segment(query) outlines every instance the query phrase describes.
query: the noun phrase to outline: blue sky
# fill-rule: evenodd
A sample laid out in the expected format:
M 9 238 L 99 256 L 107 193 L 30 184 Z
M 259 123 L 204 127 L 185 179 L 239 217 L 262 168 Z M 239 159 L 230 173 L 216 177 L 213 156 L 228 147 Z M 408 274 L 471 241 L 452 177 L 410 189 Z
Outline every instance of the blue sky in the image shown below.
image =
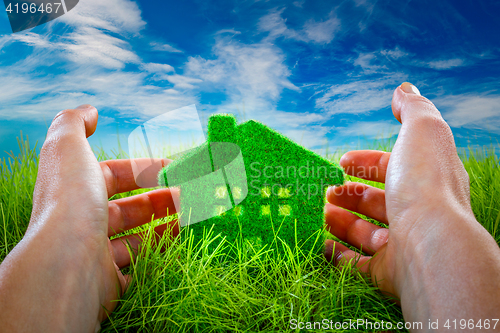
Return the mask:
M 392 92 L 401 82 L 410 81 L 439 108 L 450 125 L 460 146 L 471 145 L 475 148 L 497 142 L 500 136 L 500 3 L 496 1 L 376 1 L 360 0 L 330 1 L 182 1 L 80 0 L 79 4 L 67 14 L 53 21 L 25 32 L 12 34 L 5 11 L 0 12 L 0 151 L 17 151 L 16 137 L 22 132 L 41 145 L 51 120 L 61 110 L 89 102 L 101 112 L 98 127 L 90 142 L 109 150 L 117 147 L 117 134 L 126 149 L 127 135 L 138 125 L 165 112 L 195 104 L 203 120 L 215 111 L 235 113 L 241 120 L 256 119 L 274 128 L 307 147 L 320 151 L 326 147 L 331 151 L 339 147 L 366 145 L 365 140 L 371 141 L 397 134 L 399 126 L 390 109 Z

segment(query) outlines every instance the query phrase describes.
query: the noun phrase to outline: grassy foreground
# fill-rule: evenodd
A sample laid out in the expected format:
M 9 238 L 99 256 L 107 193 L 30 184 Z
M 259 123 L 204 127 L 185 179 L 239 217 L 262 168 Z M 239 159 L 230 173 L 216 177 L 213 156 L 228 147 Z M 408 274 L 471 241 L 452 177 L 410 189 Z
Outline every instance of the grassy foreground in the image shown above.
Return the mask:
M 132 278 L 129 289 L 118 303 L 117 309 L 102 326 L 102 332 L 219 332 L 300 331 L 290 329 L 291 319 L 306 322 L 319 322 L 326 319 L 336 322 L 363 319 L 373 322 L 390 322 L 394 324 L 403 320 L 400 308 L 378 292 L 369 281 L 347 268 L 341 269 L 334 268 L 324 260 L 321 254 L 309 253 L 307 249 L 289 248 L 280 256 L 266 249 L 256 248 L 249 243 L 223 244 L 221 246 L 233 246 L 238 255 L 235 261 L 225 257 L 223 248 L 210 254 L 203 249 L 219 235 L 208 234 L 200 244 L 195 244 L 191 237 L 162 237 L 157 245 L 153 237 L 149 237 L 133 265 L 127 269 Z M 38 159 L 35 148 L 30 148 L 28 140 L 20 139 L 20 154 L 0 162 L 0 263 L 21 239 L 26 229 L 31 214 L 32 196 L 37 171 Z M 477 218 L 500 244 L 500 167 L 493 149 L 460 154 L 470 176 L 472 207 Z M 375 148 L 389 151 L 392 147 L 391 142 Z M 101 151 L 98 155 L 100 160 L 108 159 Z M 328 157 L 337 161 L 340 154 Z M 278 238 L 276 246 L 283 246 Z M 334 330 L 339 331 L 359 331 L 355 330 Z M 114 158 L 123 157 L 115 154 Z

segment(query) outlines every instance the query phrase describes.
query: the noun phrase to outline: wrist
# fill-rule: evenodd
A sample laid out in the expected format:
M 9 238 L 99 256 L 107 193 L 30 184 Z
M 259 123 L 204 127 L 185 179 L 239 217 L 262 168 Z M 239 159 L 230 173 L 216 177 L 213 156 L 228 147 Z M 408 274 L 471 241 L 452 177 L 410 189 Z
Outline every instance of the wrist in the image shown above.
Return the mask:
M 401 268 L 400 273 L 396 278 L 396 288 L 400 297 L 405 319 L 409 321 L 435 319 L 486 318 L 492 309 L 498 309 L 500 305 L 499 299 L 500 283 L 498 279 L 500 272 L 500 251 L 497 244 L 491 236 L 473 217 L 449 212 L 421 218 L 426 221 L 416 221 L 412 231 L 407 234 L 406 242 L 396 263 Z M 426 228 L 419 229 L 418 223 L 426 224 Z M 486 285 L 492 288 L 480 287 Z
M 1 322 L 8 322 L 20 326 L 13 327 L 13 331 L 39 330 L 44 331 L 87 331 L 94 328 L 99 323 L 98 315 L 104 300 L 100 299 L 103 293 L 100 287 L 103 278 L 102 271 L 96 264 L 96 258 L 94 252 L 89 252 L 88 247 L 70 237 L 60 235 L 57 229 L 51 232 L 45 228 L 37 228 L 24 238 L 7 257 L 0 267 L 0 304 L 4 304 L 0 312 Z M 79 322 L 79 318 L 95 318 L 95 322 Z M 29 310 L 30 319 L 29 323 L 22 319 L 27 314 Z M 26 304 L 31 304 L 29 309 L 24 308 Z

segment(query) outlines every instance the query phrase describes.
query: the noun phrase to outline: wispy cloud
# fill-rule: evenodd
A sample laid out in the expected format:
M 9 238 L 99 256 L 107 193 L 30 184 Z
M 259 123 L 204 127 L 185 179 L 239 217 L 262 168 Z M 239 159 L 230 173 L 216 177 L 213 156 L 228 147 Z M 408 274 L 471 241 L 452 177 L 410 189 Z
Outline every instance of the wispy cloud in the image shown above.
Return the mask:
M 303 112 L 299 113 L 282 111 L 277 108 L 277 103 L 281 98 L 283 90 L 287 89 L 299 93 L 300 89 L 290 81 L 291 72 L 285 63 L 285 55 L 281 49 L 270 43 L 265 41 L 253 44 L 244 44 L 228 38 L 218 38 L 213 48 L 214 59 L 206 59 L 199 56 L 190 58 L 184 74 L 204 80 L 199 86 L 201 91 L 212 92 L 224 92 L 226 100 L 218 105 L 204 105 L 205 110 L 209 113 L 218 112 L 235 113 L 244 111 L 247 118 L 258 120 L 280 131 L 291 138 L 307 146 L 315 146 L 324 144 L 324 137 L 331 129 L 320 126 L 326 119 L 322 113 Z
M 90 27 L 81 27 L 74 32 L 69 34 L 65 39 L 58 43 L 59 50 L 64 50 L 63 54 L 71 63 L 80 64 L 96 65 L 111 69 L 119 69 L 124 68 L 126 64 L 139 64 L 140 60 L 137 54 L 131 50 L 130 44 L 125 40 L 111 36 L 96 28 Z
M 337 84 L 326 87 L 319 95 L 315 102 L 317 108 L 331 115 L 340 114 L 364 114 L 384 108 L 390 105 L 394 89 L 402 82 L 404 82 L 407 76 L 404 74 L 394 74 L 381 79 L 365 80 L 341 84 Z
M 292 74 L 284 63 L 285 55 L 279 48 L 269 43 L 243 44 L 228 38 L 218 38 L 213 48 L 214 59 L 206 59 L 199 56 L 191 57 L 186 65 L 186 75 L 200 78 L 206 83 L 205 88 L 220 89 L 227 92 L 229 96 L 237 95 L 240 100 L 244 98 L 247 102 L 257 100 L 266 100 L 277 101 L 283 89 L 300 90 L 287 78 Z
M 428 62 L 428 67 L 439 70 L 445 70 L 457 67 L 465 66 L 467 63 L 464 59 L 456 58 L 452 59 L 451 59 L 432 61 Z
M 446 70 L 470 65 L 472 61 L 464 58 L 455 58 L 436 60 L 430 60 L 419 58 L 416 55 L 405 50 L 399 46 L 392 49 L 385 49 L 375 50 L 371 52 L 358 52 L 358 56 L 352 60 L 351 60 L 354 65 L 360 67 L 365 75 L 377 73 L 388 73 L 393 72 L 396 67 L 411 65 L 412 66 L 430 68 L 437 70 Z
M 374 63 L 377 59 L 377 55 L 373 53 L 360 53 L 353 63 L 357 66 L 360 66 L 363 71 L 365 75 L 374 73 L 379 72 L 383 70 L 386 71 L 387 69 L 388 68 L 384 65 L 379 65 Z
M 412 56 L 411 54 L 397 45 L 394 49 L 382 49 L 369 52 L 358 52 L 358 56 L 351 61 L 355 66 L 359 66 L 363 72 L 364 75 L 368 75 L 376 73 L 393 73 L 395 66 L 399 66 L 399 63 Z
M 259 120 L 308 147 L 323 146 L 327 136 L 340 138 L 388 136 L 398 129 L 397 123 L 378 118 L 371 122 L 365 115 L 389 108 L 394 89 L 411 75 L 412 83 L 416 77 L 424 83 L 431 80 L 424 72 L 436 75 L 441 71 L 469 65 L 475 61 L 469 53 L 440 54 L 436 58 L 426 53 L 422 58 L 408 42 L 383 48 L 359 38 L 347 51 L 339 42 L 345 33 L 356 34 L 358 18 L 343 16 L 345 7 L 354 7 L 355 13 L 362 12 L 363 22 L 369 26 L 379 22 L 391 31 L 401 29 L 401 34 L 413 31 L 413 27 L 401 19 L 404 8 L 382 14 L 379 7 L 366 0 L 354 0 L 359 9 L 351 2 L 344 2 L 333 11 L 318 12 L 308 15 L 309 5 L 303 1 L 290 2 L 289 8 L 262 9 L 254 20 L 235 26 L 219 26 L 217 31 L 206 31 L 199 55 L 184 53 L 183 46 L 149 38 L 139 7 L 132 0 L 86 0 L 65 16 L 46 25 L 51 34 L 24 33 L 0 36 L 0 51 L 5 52 L 18 52 L 20 56 L 1 59 L 0 76 L 6 84 L 0 91 L 0 119 L 50 120 L 58 110 L 88 102 L 104 110 L 101 118 L 109 123 L 115 118 L 120 122 L 137 122 L 149 119 L 165 112 L 195 103 L 203 115 L 215 112 L 239 113 L 243 118 Z M 500 96 L 467 94 L 437 99 L 435 104 L 443 106 L 445 119 L 455 127 L 500 129 L 499 108 Z M 347 127 L 337 126 L 339 115 L 348 123 Z M 367 31 L 362 38 L 368 38 L 373 31 Z M 293 105 L 301 105 L 296 113 Z M 292 17 L 293 12 L 305 12 Z
M 35 121 L 50 120 L 59 110 L 87 103 L 93 103 L 96 107 L 114 111 L 133 120 L 145 119 L 198 101 L 191 91 L 199 80 L 175 74 L 175 69 L 170 64 L 152 63 L 144 62 L 134 46 L 141 37 L 138 33 L 146 26 L 136 2 L 128 0 L 114 0 L 103 2 L 95 0 L 89 0 L 81 3 L 73 10 L 60 19 L 48 24 L 46 28 L 52 30 L 64 29 L 66 33 L 60 34 L 54 33 L 44 35 L 33 33 L 7 35 L 0 38 L 0 46 L 4 48 L 15 46 L 17 51 L 21 50 L 20 60 L 8 66 L 0 67 L 0 75 L 11 83 L 0 92 L 1 103 L 0 116 L 4 119 L 29 119 Z M 150 46 L 168 50 L 164 43 Z M 57 64 L 54 69 L 48 70 L 53 64 Z
M 282 37 L 298 39 L 299 37 L 298 33 L 295 30 L 287 28 L 286 21 L 282 16 L 282 14 L 285 8 L 279 10 L 275 9 L 268 14 L 260 18 L 258 25 L 258 29 L 264 32 L 268 32 L 270 38 L 275 38 Z
M 183 51 L 174 47 L 169 44 L 155 42 L 151 42 L 150 45 L 152 50 L 157 51 L 167 52 L 174 53 L 182 53 Z
M 332 15 L 334 13 L 330 13 L 330 18 L 324 21 L 320 21 L 310 20 L 305 23 L 303 30 L 308 40 L 318 43 L 329 43 L 333 40 L 335 32 L 340 29 L 340 20 Z
M 174 68 L 170 65 L 166 64 L 154 63 L 145 63 L 141 65 L 141 68 L 151 73 L 166 73 L 173 72 Z
M 474 129 L 486 129 L 496 133 L 500 128 L 500 95 L 495 95 L 462 94 L 464 95 L 455 95 L 438 98 L 434 100 L 435 105 L 443 109 L 443 116 L 450 126 L 455 127 L 460 127 Z
M 287 20 L 282 17 L 285 8 L 280 9 L 274 9 L 268 14 L 259 19 L 258 29 L 263 32 L 268 32 L 268 38 L 273 39 L 281 37 L 293 39 L 305 42 L 312 42 L 320 44 L 329 44 L 334 38 L 336 33 L 340 28 L 340 20 L 335 16 L 333 11 L 330 13 L 328 19 L 321 21 L 310 19 L 305 22 L 302 28 L 298 30 L 290 28 L 286 24 Z
M 65 23 L 66 25 L 80 28 L 89 27 L 101 29 L 122 35 L 129 34 L 137 34 L 145 27 L 146 23 L 142 18 L 140 10 L 136 2 L 129 0 L 109 0 L 105 1 L 97 0 L 81 1 L 75 9 L 60 17 L 57 21 Z
M 409 55 L 409 53 L 404 50 L 399 46 L 397 46 L 393 49 L 384 49 L 380 51 L 380 53 L 381 55 L 386 57 L 391 60 L 396 60 L 405 57 Z

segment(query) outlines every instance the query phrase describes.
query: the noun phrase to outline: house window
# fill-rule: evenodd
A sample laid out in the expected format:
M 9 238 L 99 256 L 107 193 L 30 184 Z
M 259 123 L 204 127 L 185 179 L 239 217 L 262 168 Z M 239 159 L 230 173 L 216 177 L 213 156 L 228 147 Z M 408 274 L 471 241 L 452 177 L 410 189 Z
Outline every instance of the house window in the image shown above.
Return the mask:
M 227 188 L 224 186 L 220 186 L 216 188 L 215 194 L 216 198 L 221 199 L 225 198 L 227 195 Z
M 285 188 L 281 187 L 280 189 L 279 187 L 278 193 L 278 197 L 281 198 L 289 198 L 291 196 L 290 191 L 288 188 Z
M 261 206 L 261 214 L 264 215 L 269 215 L 271 214 L 271 210 L 270 205 L 265 205 Z
M 242 195 L 242 189 L 239 187 L 236 187 L 232 188 L 232 194 L 234 199 L 241 199 Z
M 270 198 L 271 194 L 271 188 L 269 187 L 265 187 L 261 189 L 261 193 L 263 198 Z
M 225 206 L 220 205 L 215 207 L 216 211 L 215 212 L 216 216 L 222 216 L 226 210 L 227 210 Z
M 279 215 L 286 216 L 292 215 L 291 214 L 291 212 L 292 210 L 290 205 L 280 205 L 278 211 L 279 209 Z

